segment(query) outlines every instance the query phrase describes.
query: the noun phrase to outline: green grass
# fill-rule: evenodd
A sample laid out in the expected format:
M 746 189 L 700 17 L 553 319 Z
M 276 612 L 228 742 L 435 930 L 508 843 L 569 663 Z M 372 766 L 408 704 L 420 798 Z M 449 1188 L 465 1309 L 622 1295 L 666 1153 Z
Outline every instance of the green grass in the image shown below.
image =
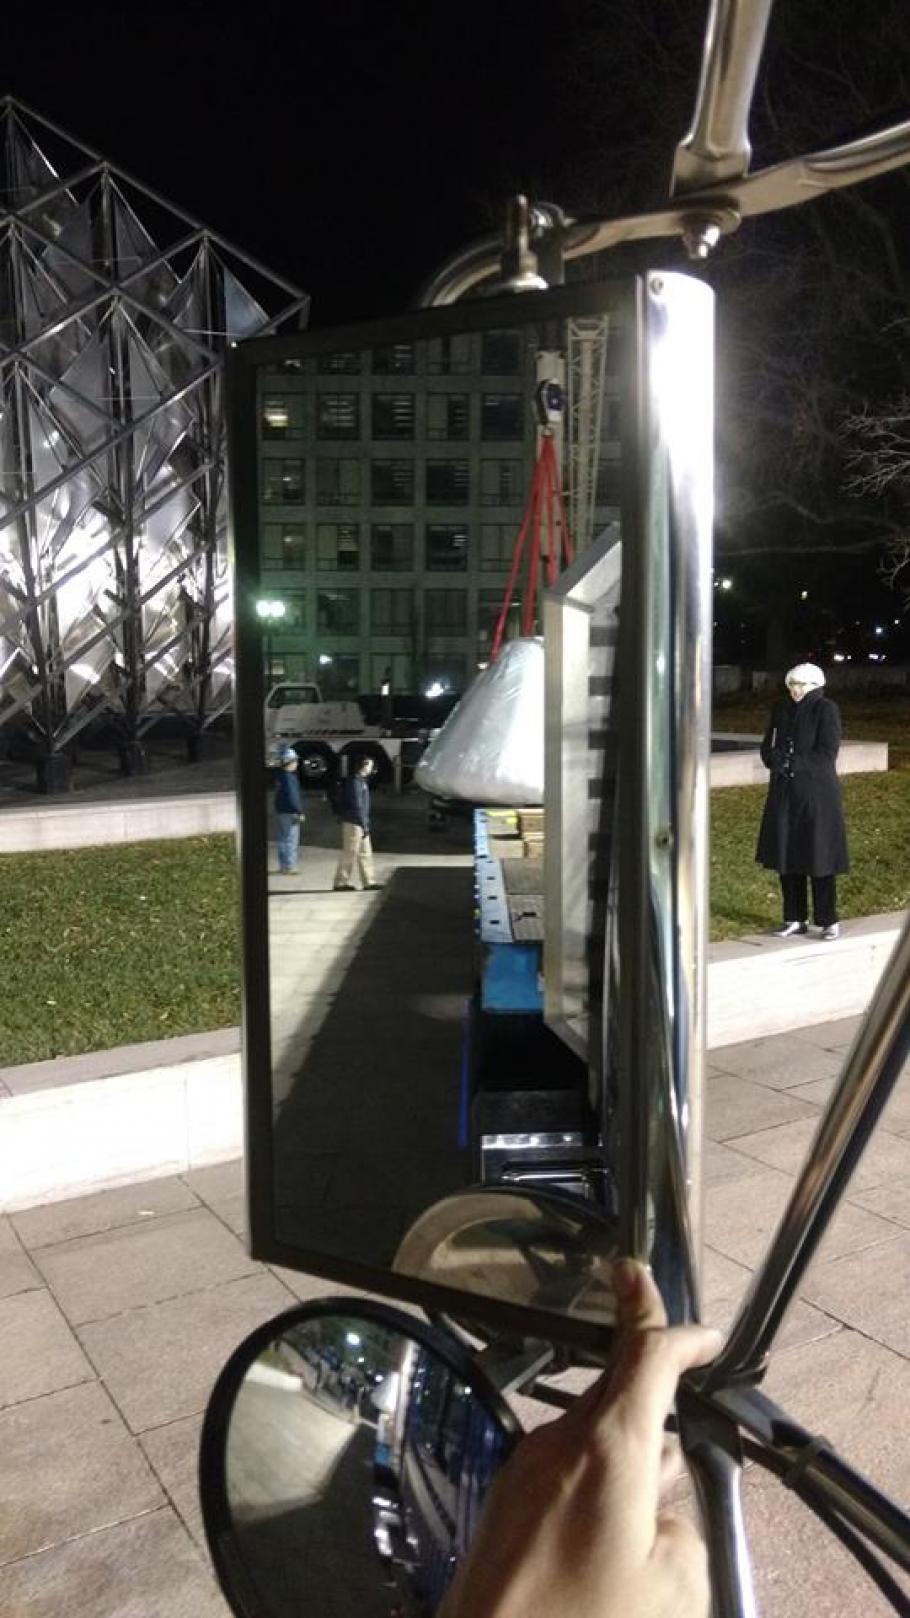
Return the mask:
M 239 961 L 234 840 L 226 836 L 37 854 L 0 856 L 0 975 L 0 1067 L 227 1026 L 239 1019 Z M 883 774 L 846 777 L 843 786 L 853 871 L 839 886 L 844 918 L 910 907 L 910 732 L 904 704 L 876 704 L 867 734 L 891 741 L 904 765 Z M 728 788 L 712 793 L 712 939 L 726 939 L 773 928 L 781 915 L 777 876 L 755 865 L 754 854 L 765 788 Z M 767 706 L 756 712 L 743 703 L 735 709 L 743 723 L 733 725 L 727 708 L 715 715 L 716 728 L 750 730 L 762 725 Z M 858 736 L 862 713 L 851 707 L 848 731 Z
M 839 905 L 843 919 L 910 907 L 910 769 L 886 773 L 848 776 L 842 782 L 852 868 L 850 875 L 838 881 Z M 771 928 L 780 921 L 780 888 L 776 874 L 762 869 L 753 862 L 765 791 L 763 787 L 726 788 L 711 794 L 711 938 L 726 939 Z
M 239 1019 L 239 962 L 234 841 L 227 836 L 1 857 L 0 892 L 4 895 L 0 920 L 0 1066 L 228 1026 Z

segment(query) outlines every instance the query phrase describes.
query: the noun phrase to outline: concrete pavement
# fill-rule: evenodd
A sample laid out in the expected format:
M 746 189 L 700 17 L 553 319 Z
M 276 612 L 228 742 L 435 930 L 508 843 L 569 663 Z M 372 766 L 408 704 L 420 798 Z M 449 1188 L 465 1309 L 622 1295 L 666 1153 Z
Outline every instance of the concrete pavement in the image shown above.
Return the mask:
M 227 1610 L 206 1562 L 196 1495 L 195 1458 L 201 1415 L 214 1377 L 229 1352 L 256 1324 L 301 1299 L 336 1289 L 306 1276 L 252 1262 L 244 1251 L 240 1165 L 233 1163 L 18 1212 L 0 1223 L 0 1442 L 8 1503 L 0 1532 L 4 1618 L 216 1618 Z M 910 1498 L 910 1448 L 906 1439 L 910 1386 L 910 1076 L 905 1076 L 779 1341 L 767 1385 L 805 1425 L 822 1432 L 898 1499 Z M 765 1245 L 856 1024 L 851 1020 L 712 1051 L 708 1087 L 706 1313 L 713 1324 L 726 1324 Z M 778 1484 L 752 1472 L 745 1491 L 764 1618 L 874 1618 L 890 1610 L 838 1546 Z

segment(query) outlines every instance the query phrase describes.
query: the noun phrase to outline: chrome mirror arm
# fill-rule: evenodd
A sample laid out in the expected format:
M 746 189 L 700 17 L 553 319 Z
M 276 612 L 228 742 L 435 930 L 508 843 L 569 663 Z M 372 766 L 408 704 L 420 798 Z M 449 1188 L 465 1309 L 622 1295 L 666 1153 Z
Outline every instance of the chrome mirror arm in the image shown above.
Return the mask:
M 539 248 L 545 240 L 559 239 L 566 260 L 586 257 L 628 242 L 680 237 L 692 259 L 705 259 L 723 236 L 737 229 L 743 219 L 800 205 L 834 190 L 876 178 L 910 162 L 910 119 L 869 135 L 681 195 L 664 209 L 614 219 L 562 217 L 551 205 L 531 205 L 531 245 Z M 503 251 L 499 237 L 488 236 L 474 243 L 441 266 L 421 290 L 417 302 L 422 308 L 456 301 L 500 273 Z
M 705 36 L 701 72 L 692 124 L 676 150 L 669 194 L 678 196 L 745 175 L 750 167 L 751 151 L 747 130 L 750 107 L 773 0 L 712 0 Z

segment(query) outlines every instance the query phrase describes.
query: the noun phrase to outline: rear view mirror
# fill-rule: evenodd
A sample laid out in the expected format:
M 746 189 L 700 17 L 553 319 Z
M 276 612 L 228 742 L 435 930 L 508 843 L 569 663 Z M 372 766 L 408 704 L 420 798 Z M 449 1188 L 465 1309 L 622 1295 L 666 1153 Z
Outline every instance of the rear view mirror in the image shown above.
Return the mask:
M 239 1618 L 255 1613 L 264 1618 L 374 1618 L 434 1612 L 468 1546 L 488 1488 L 519 1432 L 513 1414 L 455 1338 L 376 1302 L 327 1299 L 298 1308 L 260 1328 L 236 1350 L 218 1380 L 206 1414 L 200 1454 L 200 1486 L 207 1539 L 223 1590 Z
M 467 1191 L 507 1189 L 557 1228 L 565 1198 L 576 1211 L 573 1240 L 594 1266 L 622 1251 L 655 1263 L 673 1319 L 690 1312 L 694 1282 L 686 1211 L 694 1167 L 686 1142 L 701 1065 L 700 871 L 707 722 L 691 742 L 705 696 L 705 606 L 710 584 L 711 293 L 684 276 L 651 276 L 428 310 L 369 327 L 248 341 L 230 353 L 229 383 L 242 825 L 248 1181 L 253 1255 L 439 1309 L 509 1327 L 591 1343 L 612 1320 L 608 1289 L 582 1281 L 573 1258 L 557 1282 L 550 1249 L 542 1270 L 523 1258 L 503 1291 L 513 1237 L 507 1220 L 492 1220 L 475 1252 L 463 1231 L 441 1259 L 406 1240 L 436 1206 Z M 544 634 L 547 665 L 546 796 L 541 817 L 476 819 L 473 804 L 436 804 L 408 783 L 433 724 L 433 703 L 450 705 L 488 659 L 543 434 L 556 450 L 576 560 Z M 365 756 L 374 763 L 368 791 L 375 865 L 342 864 L 337 790 Z M 299 851 L 279 839 L 271 764 L 289 749 L 305 815 Z M 529 633 L 519 575 L 504 633 Z M 672 747 L 685 737 L 686 767 L 678 770 Z M 623 672 L 613 701 L 613 657 Z

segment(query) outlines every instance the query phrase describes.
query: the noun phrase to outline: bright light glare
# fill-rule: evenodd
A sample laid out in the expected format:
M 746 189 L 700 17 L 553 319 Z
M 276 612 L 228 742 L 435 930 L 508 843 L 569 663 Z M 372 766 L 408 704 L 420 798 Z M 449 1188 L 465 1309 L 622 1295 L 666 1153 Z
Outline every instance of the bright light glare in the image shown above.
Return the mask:
M 733 585 L 733 579 L 730 577 L 723 577 L 720 582 L 720 586 L 723 591 L 728 591 L 732 589 Z
M 705 284 L 683 276 L 669 275 L 664 278 L 652 278 L 649 291 L 655 319 L 662 327 L 653 350 L 652 393 L 670 452 L 670 475 L 676 488 L 685 488 L 700 533 L 709 530 L 713 517 L 713 295 Z M 721 589 L 732 588 L 732 581 L 721 583 Z
M 333 660 L 331 655 L 323 653 L 319 655 L 318 661 L 321 666 L 326 666 L 331 664 Z
M 271 599 L 262 599 L 256 602 L 256 610 L 259 617 L 268 620 L 282 619 L 286 612 L 286 604 L 283 600 Z
M 444 684 L 437 680 L 433 680 L 425 691 L 425 696 L 430 699 L 434 699 L 439 697 L 444 694 L 446 688 Z
M 345 1336 L 346 1344 L 352 1347 L 360 1347 L 362 1339 L 358 1333 L 353 1331 L 348 1331 Z

